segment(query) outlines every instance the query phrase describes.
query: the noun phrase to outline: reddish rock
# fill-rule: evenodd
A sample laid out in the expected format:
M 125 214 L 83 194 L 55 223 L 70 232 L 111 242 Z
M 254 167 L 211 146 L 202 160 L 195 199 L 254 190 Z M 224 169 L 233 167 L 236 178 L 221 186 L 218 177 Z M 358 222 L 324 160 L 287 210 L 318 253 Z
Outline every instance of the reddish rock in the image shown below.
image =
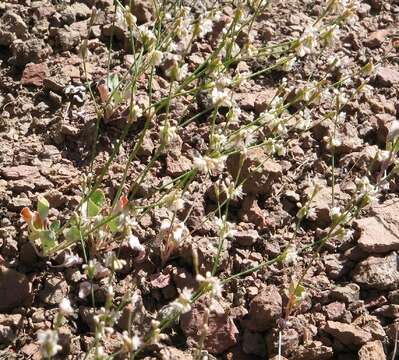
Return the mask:
M 254 111 L 258 114 L 266 110 L 275 95 L 276 91 L 273 89 L 267 89 L 260 92 L 236 93 L 234 96 L 234 98 L 241 109 L 248 111 Z
M 26 65 L 22 75 L 21 82 L 22 85 L 33 86 L 41 87 L 43 85 L 43 81 L 45 77 L 49 74 L 49 70 L 47 64 L 45 63 L 33 64 L 35 63 L 30 63 Z
M 133 4 L 132 13 L 136 16 L 138 24 L 143 24 L 149 22 L 153 19 L 154 8 L 151 1 L 137 0 L 133 2 Z
M 370 342 L 366 344 L 361 347 L 358 353 L 358 359 L 361 360 L 384 360 L 386 359 L 386 355 L 385 355 L 383 346 L 381 341 L 377 340 L 377 341 Z
M 325 306 L 323 310 L 328 320 L 340 320 L 343 316 L 346 310 L 345 305 L 344 303 L 338 302 L 334 302 Z
M 250 195 L 245 197 L 239 214 L 240 218 L 242 221 L 255 224 L 260 230 L 267 228 L 271 224 L 263 213 L 262 209 L 260 208 L 258 204 L 255 196 Z
M 370 333 L 372 337 L 372 340 L 384 340 L 386 336 L 385 331 L 377 317 L 366 313 L 359 316 L 353 321 L 352 325 L 355 325 Z
M 316 225 L 322 228 L 328 226 L 331 222 L 330 214 L 330 210 L 332 205 L 332 188 L 330 187 L 322 186 L 320 190 L 317 192 L 312 201 L 312 206 L 314 209 L 314 216 L 310 219 L 315 222 Z M 334 192 L 335 200 L 346 200 L 351 197 L 340 191 L 340 187 L 336 186 Z M 306 193 L 311 194 L 314 188 L 310 188 L 305 190 Z
M 371 334 L 360 327 L 356 325 L 332 321 L 327 321 L 324 331 L 326 332 L 343 344 L 351 348 L 357 348 L 371 340 L 372 338 Z
M 358 243 L 361 249 L 371 254 L 380 253 L 386 253 L 395 250 L 399 250 L 399 238 L 397 234 L 399 234 L 399 214 L 396 206 L 379 207 L 381 214 L 374 217 L 368 217 L 363 219 L 359 219 L 354 222 L 360 233 L 360 238 L 358 239 Z
M 384 147 L 387 141 L 387 137 L 392 124 L 395 120 L 395 116 L 388 114 L 383 113 L 381 114 L 377 114 L 376 113 L 375 118 L 377 125 L 377 137 L 379 144 L 384 145 Z
M 238 244 L 242 246 L 250 246 L 254 244 L 259 238 L 259 235 L 257 231 L 249 229 L 250 230 L 238 231 L 234 232 L 234 237 Z
M 191 160 L 181 154 L 179 157 L 173 155 L 167 155 L 166 162 L 166 171 L 169 176 L 173 177 L 177 177 L 192 169 L 192 164 Z
M 277 287 L 273 285 L 270 285 L 263 289 L 250 303 L 249 318 L 245 320 L 245 325 L 249 330 L 254 331 L 259 331 L 261 332 L 271 328 L 275 325 L 276 320 L 280 318 L 282 314 L 282 299 L 279 291 Z
M 214 301 L 213 301 L 212 306 L 214 309 L 209 316 L 208 323 L 208 333 L 205 339 L 204 345 L 204 349 L 213 354 L 220 354 L 232 347 L 237 343 L 237 335 L 239 332 L 233 321 L 224 311 L 220 304 Z M 191 311 L 181 316 L 180 325 L 184 333 L 189 338 L 188 343 L 198 342 L 201 335 L 201 328 L 203 328 L 203 322 L 205 313 L 205 309 L 209 309 L 210 304 L 208 299 L 201 299 L 193 305 L 193 307 Z

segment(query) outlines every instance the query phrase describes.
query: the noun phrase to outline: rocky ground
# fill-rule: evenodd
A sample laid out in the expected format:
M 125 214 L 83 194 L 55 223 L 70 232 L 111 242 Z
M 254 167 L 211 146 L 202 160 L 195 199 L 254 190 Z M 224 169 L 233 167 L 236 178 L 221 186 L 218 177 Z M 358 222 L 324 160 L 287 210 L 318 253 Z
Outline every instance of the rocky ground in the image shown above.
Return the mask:
M 79 50 L 84 40 L 88 38 L 89 60 L 87 67 L 88 80 L 97 85 L 106 78 L 108 64 L 108 47 L 112 24 L 113 4 L 111 0 L 54 1 L 13 0 L 0 3 L 0 355 L 3 359 L 40 359 L 37 331 L 50 328 L 59 303 L 65 296 L 70 299 L 77 314 L 60 329 L 62 349 L 57 358 L 82 359 L 93 337 L 93 310 L 89 300 L 78 298 L 79 286 L 86 279 L 81 266 L 63 267 L 61 259 L 39 258 L 28 240 L 20 216 L 21 208 L 34 206 L 38 197 L 44 195 L 52 205 L 50 216 L 68 216 L 80 201 L 82 178 L 90 163 L 96 123 L 96 113 L 85 86 L 85 72 Z M 304 280 L 306 295 L 282 332 L 282 358 L 299 360 L 346 359 L 391 359 L 399 327 L 399 179 L 394 176 L 383 193 L 353 224 L 354 236 L 346 241 L 330 241 L 314 263 L 310 252 L 303 254 L 295 266 L 271 265 L 225 285 L 222 299 L 214 305 L 204 346 L 209 359 L 266 359 L 277 355 L 278 333 L 276 322 L 282 315 L 287 299 L 285 293 L 292 275 L 311 265 Z M 384 149 L 389 128 L 399 113 L 399 3 L 394 1 L 370 0 L 362 3 L 357 11 L 358 21 L 353 28 L 343 28 L 334 47 L 321 56 L 304 60 L 299 70 L 286 74 L 276 72 L 248 81 L 233 96 L 244 114 L 261 114 L 284 75 L 290 82 L 308 78 L 311 73 L 320 79 L 327 58 L 334 52 L 342 54 L 347 68 L 363 65 L 370 60 L 381 64 L 371 82 L 371 92 L 346 105 L 347 120 L 339 130 L 341 143 L 337 148 L 335 176 L 337 202 L 343 203 L 354 191 L 356 178 L 363 176 L 378 149 Z M 320 123 L 288 142 L 286 155 L 276 160 L 268 160 L 261 173 L 251 177 L 250 168 L 267 157 L 260 148 L 250 152 L 243 167 L 250 180 L 244 186 L 245 197 L 232 204 L 231 216 L 239 230 L 222 250 L 220 279 L 279 255 L 289 241 L 299 202 L 304 202 L 312 178 L 322 187 L 314 200 L 314 217 L 305 223 L 299 235 L 300 243 L 306 245 L 323 236 L 330 223 L 332 174 L 330 154 L 323 139 L 332 130 L 329 123 Z M 175 298 L 179 290 L 195 284 L 191 252 L 197 250 L 201 273 L 211 268 L 216 239 L 212 222 L 201 222 L 205 215 L 215 207 L 213 179 L 197 180 L 195 195 L 188 202 L 195 205 L 186 225 L 196 233 L 166 265 L 149 257 L 136 264 L 129 249 L 123 248 L 120 255 L 128 262 L 114 285 L 116 297 L 138 286 L 141 313 L 140 323 L 144 326 L 161 307 Z M 271 1 L 269 8 L 256 19 L 254 29 L 257 42 L 280 41 L 300 34 L 303 23 L 322 13 L 322 1 Z M 139 190 L 139 196 L 145 197 L 156 186 L 179 176 L 192 167 L 192 150 L 205 147 L 209 125 L 206 121 L 194 121 L 182 130 L 180 143 L 158 160 Z M 197 339 L 207 300 L 199 300 L 167 334 L 167 340 L 139 355 L 147 359 L 193 359 L 190 351 Z M 123 115 L 100 123 L 95 169 L 101 169 L 121 134 L 124 121 Z M 132 141 L 140 128 L 137 124 L 129 133 L 116 160 L 105 176 L 103 189 L 109 197 L 114 196 Z M 112 71 L 122 76 L 131 67 L 132 56 L 128 50 L 126 32 L 116 29 Z M 157 132 L 154 126 L 129 170 L 130 177 L 143 169 L 156 148 Z M 207 38 L 193 45 L 187 59 L 191 70 L 203 61 L 213 44 L 212 37 L 217 30 L 217 25 Z M 141 217 L 139 227 L 145 244 L 151 243 L 160 220 L 159 213 Z M 171 103 L 173 118 L 181 118 L 200 108 L 187 97 Z M 161 72 L 153 78 L 154 99 L 168 95 L 168 80 Z M 152 7 L 137 1 L 137 22 L 144 23 L 152 21 Z M 131 308 L 126 307 L 115 329 L 120 332 L 125 330 Z M 145 102 L 145 88 L 148 78 L 138 79 L 139 101 Z M 255 71 L 263 66 L 256 61 L 240 62 L 239 67 Z M 95 294 L 97 303 L 104 302 L 104 289 L 100 282 Z M 227 171 L 234 175 L 237 159 L 231 158 L 227 161 Z M 98 9 L 95 24 L 88 29 L 93 4 Z M 117 335 L 104 345 L 110 351 L 116 347 Z M 224 17 L 232 16 L 232 7 L 224 5 Z M 65 90 L 70 85 L 74 85 L 72 93 Z

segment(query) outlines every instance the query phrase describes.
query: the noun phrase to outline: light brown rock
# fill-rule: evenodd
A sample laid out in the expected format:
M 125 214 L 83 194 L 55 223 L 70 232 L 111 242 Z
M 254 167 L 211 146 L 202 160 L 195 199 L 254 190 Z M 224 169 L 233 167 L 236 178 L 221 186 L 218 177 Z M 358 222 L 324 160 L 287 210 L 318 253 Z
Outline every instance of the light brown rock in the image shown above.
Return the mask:
M 385 360 L 386 358 L 383 347 L 382 342 L 378 340 L 375 341 L 371 342 L 370 342 L 362 346 L 358 353 L 359 359 L 360 360 Z

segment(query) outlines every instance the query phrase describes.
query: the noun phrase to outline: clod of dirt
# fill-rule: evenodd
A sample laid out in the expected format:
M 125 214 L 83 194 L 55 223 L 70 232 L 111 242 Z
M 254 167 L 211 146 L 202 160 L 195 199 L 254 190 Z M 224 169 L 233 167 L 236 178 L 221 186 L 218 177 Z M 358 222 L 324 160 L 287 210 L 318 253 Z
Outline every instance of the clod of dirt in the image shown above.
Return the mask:
M 352 283 L 350 283 L 343 286 L 338 286 L 334 288 L 330 291 L 329 297 L 332 301 L 333 300 L 341 301 L 346 303 L 350 303 L 358 301 L 360 298 L 360 289 L 359 285 Z
M 259 236 L 258 231 L 249 229 L 250 230 L 238 231 L 234 232 L 234 237 L 238 244 L 242 246 L 250 246 L 254 244 L 259 238 Z
M 35 63 L 39 63 L 43 61 L 52 53 L 52 49 L 45 43 L 41 40 L 40 40 L 33 37 L 25 41 L 18 39 L 13 42 L 11 46 L 12 56 L 10 59 L 10 63 L 12 63 L 15 67 L 20 68 L 24 67 L 28 63 L 32 62 Z
M 152 2 L 148 1 L 138 0 L 140 1 L 135 1 L 133 6 L 132 9 L 132 13 L 136 16 L 138 24 L 143 24 L 149 22 L 153 19 L 154 8 Z
M 31 285 L 25 275 L 4 266 L 0 266 L 0 312 L 10 311 L 19 306 L 24 304 L 31 295 Z
M 368 332 L 372 335 L 372 340 L 384 340 L 386 337 L 385 331 L 377 317 L 372 315 L 366 314 L 362 314 L 354 320 L 352 324 L 360 327 L 364 330 Z
M 371 33 L 365 41 L 364 43 L 367 47 L 372 48 L 377 48 L 381 46 L 384 42 L 386 40 L 387 36 L 390 32 L 389 30 L 385 29 L 383 30 L 378 30 Z
M 11 11 L 6 11 L 0 19 L 0 46 L 10 46 L 14 40 L 19 39 L 26 40 L 28 28 L 26 24 L 20 16 Z

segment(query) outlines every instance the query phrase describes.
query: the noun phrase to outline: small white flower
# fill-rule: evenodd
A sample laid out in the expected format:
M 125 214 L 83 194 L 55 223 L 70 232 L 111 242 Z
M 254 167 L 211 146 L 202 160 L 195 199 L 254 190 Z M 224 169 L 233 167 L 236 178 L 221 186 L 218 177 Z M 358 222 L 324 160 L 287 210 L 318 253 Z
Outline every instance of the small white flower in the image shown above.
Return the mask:
M 63 266 L 67 268 L 79 265 L 83 262 L 83 259 L 79 257 L 79 256 L 72 253 L 65 254 Z
M 165 309 L 167 314 L 169 311 L 173 313 L 178 312 L 176 313 L 183 314 L 189 312 L 191 309 L 191 299 L 193 294 L 191 290 L 184 288 L 177 299 L 168 305 L 166 309 Z
M 148 49 L 153 45 L 156 40 L 156 37 L 152 30 L 148 29 L 149 28 L 145 25 L 141 25 L 140 27 L 139 25 L 140 37 L 141 41 L 143 45 L 146 49 Z
M 239 107 L 235 106 L 231 107 L 230 108 L 226 116 L 227 116 L 227 120 L 232 124 L 236 124 L 239 122 L 239 118 L 241 114 L 241 110 Z
M 92 284 L 88 281 L 83 281 L 85 282 L 80 283 L 79 288 L 78 297 L 81 299 L 85 299 L 91 292 L 92 288 Z
M 109 268 L 113 270 L 120 270 L 126 265 L 126 261 L 121 259 L 118 259 L 113 251 L 109 252 L 108 252 L 105 258 L 105 265 Z
M 59 305 L 59 309 L 60 313 L 64 316 L 69 316 L 74 314 L 74 311 L 72 307 L 69 299 L 65 298 L 63 298 Z
M 294 56 L 289 58 L 288 58 L 282 63 L 281 67 L 283 71 L 288 72 L 292 70 L 297 60 L 298 59 Z
M 164 219 L 161 224 L 160 231 L 161 238 L 162 237 L 166 238 L 176 243 L 177 243 L 181 242 L 184 238 L 188 236 L 190 233 L 186 226 L 185 227 L 184 223 L 180 223 L 174 222 L 171 226 L 171 224 L 170 220 L 166 219 Z
M 225 107 L 229 107 L 232 105 L 231 98 L 231 94 L 228 89 L 219 89 L 216 87 L 214 87 L 211 93 L 211 97 L 212 103 L 215 107 L 220 107 L 224 106 Z
M 221 171 L 223 170 L 225 166 L 225 162 L 227 158 L 226 156 L 212 157 L 199 155 L 194 157 L 193 162 L 194 168 L 195 168 L 201 172 L 207 173 L 214 170 Z
M 335 207 L 331 208 L 329 213 L 331 218 L 335 218 L 341 216 L 341 211 L 340 207 Z
M 212 276 L 210 272 L 206 272 L 206 273 L 205 277 L 199 274 L 197 275 L 196 279 L 204 289 L 210 293 L 212 297 L 218 298 L 222 297 L 222 293 L 223 287 L 220 281 L 217 277 Z
M 215 222 L 219 229 L 219 234 L 220 238 L 226 238 L 233 237 L 236 231 L 234 228 L 234 227 L 233 223 L 227 221 L 225 215 L 221 218 L 215 218 Z
M 290 245 L 285 251 L 285 255 L 283 261 L 283 263 L 287 265 L 294 264 L 294 265 L 297 263 L 298 255 L 296 248 L 294 245 Z
M 38 334 L 38 342 L 40 346 L 41 353 L 44 358 L 50 358 L 56 355 L 62 348 L 58 343 L 59 339 L 57 332 L 49 329 L 44 331 L 40 331 Z
M 243 188 L 241 184 L 236 186 L 234 182 L 230 181 L 228 177 L 222 185 L 223 186 L 223 190 L 229 199 L 235 200 L 240 199 L 244 196 Z
M 199 22 L 199 28 L 198 32 L 199 32 L 198 36 L 201 38 L 205 36 L 208 33 L 212 31 L 213 27 L 213 23 L 211 19 L 206 18 L 204 19 L 200 19 Z
M 182 192 L 174 189 L 164 196 L 164 206 L 173 212 L 176 212 L 184 208 L 184 201 L 182 197 Z
M 141 339 L 136 335 L 135 335 L 131 337 L 129 336 L 127 331 L 124 331 L 122 335 L 123 343 L 126 350 L 130 353 L 131 353 L 139 349 L 142 343 Z
M 143 245 L 140 242 L 137 236 L 133 235 L 129 230 L 127 240 L 129 245 L 131 249 L 141 252 L 145 251 L 145 249 Z
M 89 279 L 98 278 L 103 278 L 109 275 L 110 271 L 95 259 L 91 259 L 93 260 L 89 260 L 88 264 L 83 265 L 83 268 Z
M 164 124 L 165 125 L 160 126 L 160 138 L 163 144 L 166 145 L 180 138 L 178 134 L 177 135 L 177 130 L 176 126 L 171 126 L 168 120 L 166 120 Z
M 161 64 L 163 56 L 163 54 L 161 51 L 157 50 L 153 50 L 150 54 L 149 52 L 149 61 L 152 66 L 157 66 Z

